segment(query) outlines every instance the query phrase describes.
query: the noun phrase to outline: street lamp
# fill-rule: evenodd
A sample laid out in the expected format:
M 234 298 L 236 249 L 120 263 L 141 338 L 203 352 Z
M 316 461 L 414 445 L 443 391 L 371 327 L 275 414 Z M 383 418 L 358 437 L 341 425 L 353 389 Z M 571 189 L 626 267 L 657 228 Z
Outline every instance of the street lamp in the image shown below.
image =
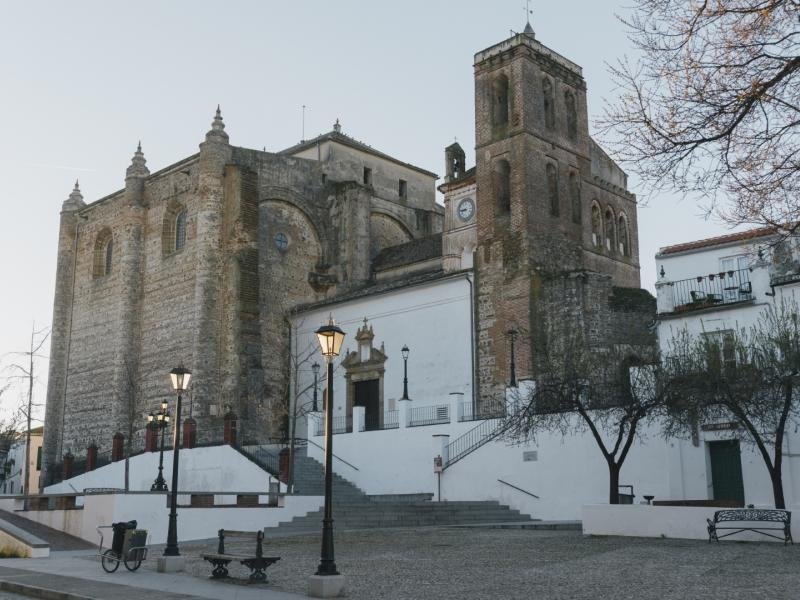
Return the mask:
M 313 403 L 312 408 L 313 412 L 318 412 L 318 377 L 320 369 L 320 365 L 315 362 L 312 366 L 312 368 L 314 375 Z
M 187 390 L 191 375 L 190 370 L 178 366 L 170 371 L 170 376 L 173 389 L 177 395 L 173 444 L 172 486 L 170 500 L 170 508 L 167 541 L 163 556 L 180 556 L 177 540 L 177 497 L 180 439 L 181 411 L 182 394 Z
M 319 576 L 332 576 L 339 575 L 335 564 L 332 520 L 332 422 L 333 400 L 333 359 L 339 355 L 345 334 L 340 328 L 335 325 L 331 316 L 328 324 L 322 326 L 315 332 L 321 348 L 321 352 L 327 363 L 327 400 L 324 407 L 325 413 L 325 488 L 324 511 L 321 553 L 321 560 L 316 573 Z
M 403 394 L 401 400 L 408 400 L 408 387 L 407 366 L 407 362 L 409 354 L 409 348 L 405 344 L 401 350 L 402 355 L 404 362 L 404 371 L 403 390 Z
M 506 336 L 509 338 L 510 344 L 510 378 L 509 387 L 517 388 L 515 357 L 515 343 L 518 333 L 515 329 L 511 329 L 506 332 Z
M 151 487 L 151 491 L 169 491 L 163 475 L 163 459 L 165 430 L 169 424 L 170 420 L 170 416 L 167 411 L 168 405 L 167 401 L 163 400 L 159 411 L 155 413 L 150 413 L 147 418 L 151 426 L 161 430 L 161 434 L 159 460 L 158 475 Z

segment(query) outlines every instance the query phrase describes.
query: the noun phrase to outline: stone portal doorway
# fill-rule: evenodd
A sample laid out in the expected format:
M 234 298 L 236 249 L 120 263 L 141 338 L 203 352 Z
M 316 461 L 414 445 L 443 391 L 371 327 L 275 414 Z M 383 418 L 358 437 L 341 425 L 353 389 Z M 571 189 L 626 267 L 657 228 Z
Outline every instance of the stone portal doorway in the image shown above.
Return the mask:
M 374 331 L 365 318 L 363 326 L 359 329 L 355 337 L 358 344 L 357 351 L 347 352 L 342 362 L 347 382 L 346 413 L 347 419 L 352 419 L 354 407 L 364 407 L 364 430 L 376 430 L 381 429 L 383 422 L 384 405 L 383 396 L 383 379 L 387 357 L 382 343 L 380 349 L 373 347 Z M 362 425 L 354 423 L 354 427 Z
M 367 431 L 380 429 L 381 425 L 380 420 L 380 394 L 379 379 L 372 379 L 368 380 L 355 382 L 354 386 L 355 390 L 354 406 L 361 406 L 365 408 L 365 430 Z

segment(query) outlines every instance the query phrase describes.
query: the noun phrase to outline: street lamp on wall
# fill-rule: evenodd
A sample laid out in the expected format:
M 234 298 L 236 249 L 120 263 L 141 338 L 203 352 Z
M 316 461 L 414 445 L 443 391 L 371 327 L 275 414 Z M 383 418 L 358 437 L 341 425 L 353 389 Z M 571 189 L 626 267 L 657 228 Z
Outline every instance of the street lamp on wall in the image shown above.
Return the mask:
M 169 426 L 170 420 L 170 414 L 167 412 L 168 404 L 167 400 L 162 400 L 160 410 L 155 413 L 150 413 L 147 418 L 149 425 L 161 431 L 160 438 L 159 464 L 157 477 L 151 487 L 151 491 L 169 491 L 163 475 L 163 460 L 165 429 Z
M 404 362 L 404 371 L 403 390 L 403 394 L 401 400 L 408 400 L 408 373 L 407 368 L 408 362 L 408 358 L 410 351 L 407 345 L 404 345 L 401 350 L 401 352 Z
M 510 343 L 510 376 L 509 387 L 517 387 L 515 356 L 515 344 L 518 333 L 515 329 L 509 329 L 506 333 Z
M 167 542 L 164 552 L 164 556 L 180 556 L 177 540 L 177 497 L 180 441 L 181 409 L 182 394 L 187 390 L 191 376 L 191 372 L 183 367 L 178 367 L 170 370 L 170 378 L 173 389 L 177 396 L 174 424 L 172 482 Z
M 321 576 L 334 576 L 339 575 L 335 564 L 334 551 L 332 508 L 332 427 L 333 393 L 333 359 L 339 355 L 345 334 L 340 328 L 335 325 L 331 316 L 328 324 L 320 327 L 316 332 L 321 351 L 327 362 L 327 399 L 324 406 L 325 432 L 325 492 L 321 555 L 321 560 L 315 575 Z

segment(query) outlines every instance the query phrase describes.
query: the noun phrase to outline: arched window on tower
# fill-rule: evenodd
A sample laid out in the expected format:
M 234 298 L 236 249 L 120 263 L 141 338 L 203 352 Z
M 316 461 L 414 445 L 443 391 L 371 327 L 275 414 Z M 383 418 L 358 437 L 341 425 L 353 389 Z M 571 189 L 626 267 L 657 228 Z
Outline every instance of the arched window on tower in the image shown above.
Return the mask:
M 560 211 L 559 200 L 558 182 L 557 171 L 555 165 L 551 163 L 547 163 L 546 168 L 546 175 L 550 214 L 553 216 L 558 216 Z
M 111 274 L 113 254 L 113 239 L 110 229 L 104 228 L 98 235 L 95 241 L 93 260 L 93 278 L 99 278 Z
M 498 160 L 495 164 L 493 175 L 493 182 L 497 209 L 495 215 L 505 215 L 509 213 L 511 208 L 511 186 L 510 182 L 511 172 L 509 163 L 505 160 Z
M 568 137 L 574 141 L 577 137 L 577 112 L 575 96 L 573 92 L 568 89 L 564 94 L 565 107 L 566 113 L 566 122 Z
M 187 209 L 181 204 L 174 202 L 167 207 L 164 215 L 162 229 L 162 255 L 166 256 L 182 249 L 185 245 L 187 237 L 187 222 L 188 216 Z
M 593 248 L 602 248 L 602 228 L 600 208 L 596 202 L 592 204 L 591 213 L 592 241 Z
M 507 75 L 501 74 L 494 79 L 492 86 L 492 123 L 495 128 L 507 126 L 509 115 L 509 85 Z
M 569 191 L 571 207 L 572 219 L 574 223 L 581 223 L 582 219 L 582 210 L 580 194 L 580 188 L 577 174 L 573 172 L 569 176 Z
M 630 243 L 629 232 L 626 215 L 622 212 L 618 218 L 618 224 L 617 231 L 619 251 L 622 256 L 629 257 L 630 255 Z
M 615 221 L 613 212 L 611 208 L 607 208 L 605 214 L 604 223 L 606 248 L 609 252 L 616 251 Z
M 548 76 L 542 78 L 542 96 L 544 120 L 546 128 L 553 129 L 555 124 L 553 86 Z
M 186 239 L 186 227 L 187 213 L 186 208 L 180 211 L 175 219 L 175 251 L 179 250 L 184 247 Z

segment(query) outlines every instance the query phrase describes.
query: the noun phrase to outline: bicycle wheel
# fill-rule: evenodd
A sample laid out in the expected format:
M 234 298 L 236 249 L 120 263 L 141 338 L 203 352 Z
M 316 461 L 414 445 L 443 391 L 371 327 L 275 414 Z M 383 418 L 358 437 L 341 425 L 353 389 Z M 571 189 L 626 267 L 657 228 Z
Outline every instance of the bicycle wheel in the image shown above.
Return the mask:
M 119 556 L 114 550 L 108 549 L 110 550 L 105 551 L 101 557 L 101 565 L 104 571 L 108 573 L 113 573 L 118 569 L 119 565 Z
M 142 560 L 142 551 L 138 549 L 136 550 L 130 551 L 123 561 L 126 569 L 132 572 L 137 570 L 141 566 Z

